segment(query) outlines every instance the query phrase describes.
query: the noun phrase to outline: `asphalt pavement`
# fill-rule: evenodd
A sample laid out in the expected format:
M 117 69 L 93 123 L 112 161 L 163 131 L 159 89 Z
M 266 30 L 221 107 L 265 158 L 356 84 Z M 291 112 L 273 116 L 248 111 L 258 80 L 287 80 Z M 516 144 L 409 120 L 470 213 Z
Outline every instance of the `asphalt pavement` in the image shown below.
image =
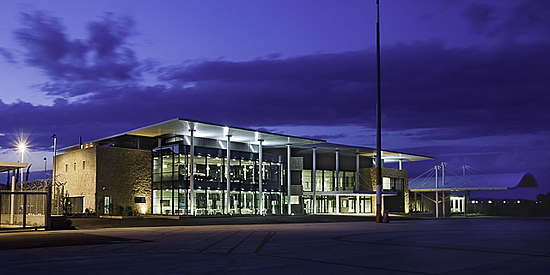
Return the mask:
M 375 223 L 372 217 L 350 219 L 342 216 L 311 217 L 297 216 L 277 219 L 273 217 L 220 217 L 215 222 L 209 219 L 140 219 L 105 220 L 92 218 L 73 219 L 75 230 L 11 232 L 0 232 L 0 274 L 250 274 L 489 274 L 547 274 L 550 267 L 550 218 L 495 218 L 407 219 L 393 218 L 388 224 Z M 101 227 L 102 223 L 109 223 L 111 227 Z

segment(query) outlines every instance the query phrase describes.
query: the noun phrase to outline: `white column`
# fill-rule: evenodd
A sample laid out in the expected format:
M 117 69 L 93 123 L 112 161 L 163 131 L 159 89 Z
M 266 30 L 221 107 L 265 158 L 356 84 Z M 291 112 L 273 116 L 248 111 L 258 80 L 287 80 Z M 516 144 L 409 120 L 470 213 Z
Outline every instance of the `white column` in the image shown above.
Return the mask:
M 462 206 L 464 214 L 464 217 L 466 217 L 466 190 L 462 191 L 464 192 L 463 195 L 463 199 Z
M 313 197 L 313 214 L 316 214 L 317 208 L 316 189 L 316 152 L 317 148 L 315 147 L 313 147 L 313 151 L 312 178 Z
M 189 206 L 190 215 L 195 215 L 194 206 L 194 131 L 195 131 L 193 123 L 189 123 L 190 141 L 190 167 L 189 171 L 190 177 L 190 183 L 189 202 Z
M 226 214 L 230 214 L 230 161 L 231 157 L 230 152 L 230 146 L 231 148 L 230 141 L 231 135 L 227 134 L 227 146 L 226 153 L 227 157 L 226 166 Z
M 13 193 L 10 196 L 11 200 L 10 201 L 10 224 L 13 225 L 14 223 L 14 201 L 15 197 Z M 15 192 L 15 170 L 12 170 L 11 188 L 11 192 Z
M 291 215 L 291 144 L 287 144 L 287 189 L 288 195 L 287 193 L 288 201 L 287 207 L 288 209 L 288 215 Z
M 336 191 L 339 191 L 339 159 L 339 151 L 337 148 L 335 151 L 336 171 L 336 177 L 335 181 L 336 187 Z
M 259 139 L 259 188 L 259 214 L 263 216 L 264 211 L 263 206 L 263 140 Z
M 399 159 L 399 170 L 402 170 L 402 164 L 403 160 L 401 159 Z
M 360 182 L 360 155 L 357 151 L 356 156 L 356 190 L 359 190 Z
M 336 195 L 336 213 L 339 214 L 340 214 L 340 196 L 338 195 Z

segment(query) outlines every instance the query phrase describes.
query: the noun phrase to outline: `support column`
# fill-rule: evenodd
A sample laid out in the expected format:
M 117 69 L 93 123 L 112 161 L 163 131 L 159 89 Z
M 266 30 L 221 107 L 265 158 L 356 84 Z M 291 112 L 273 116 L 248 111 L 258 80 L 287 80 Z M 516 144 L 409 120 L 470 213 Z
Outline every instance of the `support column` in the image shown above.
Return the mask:
M 335 166 L 336 172 L 335 184 L 336 186 L 336 191 L 339 191 L 339 158 L 339 150 L 337 149 L 335 150 L 335 154 L 336 168 Z
M 313 214 L 316 214 L 317 210 L 316 188 L 316 152 L 317 148 L 315 147 L 313 147 L 313 160 L 312 179 L 313 197 Z
M 446 215 L 445 199 L 445 191 L 442 191 L 442 203 L 443 217 L 447 216 Z
M 436 165 L 435 168 L 435 190 L 435 217 L 438 218 L 439 216 L 439 208 L 438 191 L 437 192 L 438 185 L 438 175 L 437 171 L 439 170 L 439 166 Z
M 339 214 L 340 214 L 340 196 L 338 195 L 336 195 L 336 213 Z
M 190 181 L 189 202 L 189 207 L 190 215 L 195 215 L 194 202 L 194 131 L 195 131 L 193 123 L 189 123 L 190 141 L 190 167 L 189 171 L 190 177 Z
M 360 212 L 360 200 L 361 196 L 360 195 L 356 195 L 356 211 L 355 211 L 358 215 Z
M 464 190 L 463 193 L 463 199 L 462 206 L 464 214 L 464 217 L 466 217 L 466 190 Z
M 230 161 L 231 157 L 230 150 L 231 145 L 230 141 L 231 135 L 227 134 L 226 137 L 227 137 L 227 141 L 226 156 L 227 154 L 226 161 L 226 214 L 230 214 L 230 165 Z
M 291 144 L 287 144 L 287 189 L 288 195 L 287 193 L 288 201 L 287 205 L 288 211 L 288 215 L 291 215 Z
M 13 225 L 14 223 L 14 203 L 15 197 L 14 193 L 12 193 L 10 196 L 11 200 L 10 201 L 10 225 Z M 11 192 L 16 192 L 15 191 L 15 170 L 12 170 Z
M 399 159 L 399 170 L 402 170 L 402 165 L 403 159 Z
M 259 214 L 262 215 L 264 214 L 263 199 L 263 139 L 259 139 L 259 188 Z
M 358 151 L 356 154 L 356 188 L 355 188 L 358 192 L 360 185 L 360 155 Z

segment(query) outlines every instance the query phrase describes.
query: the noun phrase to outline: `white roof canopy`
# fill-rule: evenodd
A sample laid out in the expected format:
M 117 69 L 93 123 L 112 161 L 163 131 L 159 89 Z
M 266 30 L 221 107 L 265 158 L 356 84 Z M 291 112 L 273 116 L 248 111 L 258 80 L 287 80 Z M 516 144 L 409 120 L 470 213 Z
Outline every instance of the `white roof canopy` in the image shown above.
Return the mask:
M 28 167 L 28 163 L 10 162 L 0 162 L 0 172 L 4 172 Z

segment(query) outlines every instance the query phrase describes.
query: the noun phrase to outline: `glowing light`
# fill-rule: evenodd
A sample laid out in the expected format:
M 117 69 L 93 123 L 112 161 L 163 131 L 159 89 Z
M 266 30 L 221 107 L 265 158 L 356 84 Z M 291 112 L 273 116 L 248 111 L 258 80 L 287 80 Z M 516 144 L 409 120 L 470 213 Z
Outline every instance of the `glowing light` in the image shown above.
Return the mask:
M 146 214 L 147 210 L 147 206 L 145 205 L 140 205 L 139 208 L 140 213 L 142 214 Z

